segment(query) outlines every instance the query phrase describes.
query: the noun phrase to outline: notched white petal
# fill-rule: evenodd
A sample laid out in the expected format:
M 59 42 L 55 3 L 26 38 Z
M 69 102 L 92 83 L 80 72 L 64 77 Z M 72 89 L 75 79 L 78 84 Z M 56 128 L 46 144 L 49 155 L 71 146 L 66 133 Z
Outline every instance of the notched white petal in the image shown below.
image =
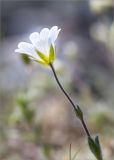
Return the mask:
M 47 55 L 49 54 L 49 50 L 50 46 L 48 42 L 49 36 L 50 31 L 49 30 L 48 28 L 45 28 L 41 30 L 40 35 L 40 39 L 36 46 L 38 50 Z
M 15 52 L 21 53 L 21 50 L 19 49 L 15 49 Z
M 55 26 L 51 28 L 50 31 L 50 38 L 52 43 L 54 43 L 57 38 L 59 33 L 61 29 L 59 29 L 59 31 L 57 26 Z
M 32 42 L 33 45 L 37 43 L 40 39 L 40 36 L 38 32 L 35 32 L 29 35 L 31 36 L 29 37 L 31 42 Z
M 50 30 L 50 32 L 54 32 L 58 30 L 58 26 L 53 26 Z
M 21 49 L 15 49 L 15 52 L 19 53 L 23 53 L 24 55 L 24 51 Z
M 29 55 L 30 56 L 38 59 L 38 56 L 33 45 L 29 43 L 25 42 L 20 42 L 18 46 L 18 49 L 15 51 L 17 52 Z
M 60 29 L 56 31 L 54 37 L 54 41 L 57 39 L 58 35 L 61 30 L 62 29 Z
M 45 29 L 42 29 L 40 33 L 40 37 L 41 39 L 45 39 L 46 38 L 47 40 L 49 33 L 49 29 L 47 28 L 43 28 Z
M 18 48 L 22 49 L 31 48 L 33 45 L 29 43 L 25 42 L 21 42 L 18 44 Z

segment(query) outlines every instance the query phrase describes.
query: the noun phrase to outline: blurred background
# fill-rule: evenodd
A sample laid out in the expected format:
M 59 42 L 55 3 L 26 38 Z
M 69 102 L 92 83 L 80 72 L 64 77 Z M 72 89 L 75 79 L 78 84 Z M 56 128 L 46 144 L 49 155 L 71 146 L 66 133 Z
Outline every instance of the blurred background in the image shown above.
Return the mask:
M 60 1 L 54 0 L 22 0 L 0 0 L 0 73 L 0 160 L 69 160 L 69 145 L 72 144 L 72 158 L 74 155 L 74 160 L 95 160 L 95 159 L 88 149 L 87 142 L 82 126 L 75 116 L 72 108 L 65 96 L 62 93 L 56 83 L 50 68 L 40 65 L 35 62 L 31 61 L 24 55 L 17 55 L 14 51 L 20 41 L 24 41 L 29 42 L 29 34 L 36 31 L 38 32 L 45 27 L 51 28 L 52 26 L 57 25 L 61 30 L 60 34 L 57 40 L 56 47 L 57 48 L 56 59 L 54 65 L 59 78 L 65 89 L 71 96 L 75 103 L 79 103 L 84 113 L 86 121 L 91 133 L 94 135 L 99 134 L 103 150 L 104 160 L 114 160 L 114 87 L 113 83 L 114 74 L 113 70 L 114 58 L 114 4 L 113 0 L 64 0 Z

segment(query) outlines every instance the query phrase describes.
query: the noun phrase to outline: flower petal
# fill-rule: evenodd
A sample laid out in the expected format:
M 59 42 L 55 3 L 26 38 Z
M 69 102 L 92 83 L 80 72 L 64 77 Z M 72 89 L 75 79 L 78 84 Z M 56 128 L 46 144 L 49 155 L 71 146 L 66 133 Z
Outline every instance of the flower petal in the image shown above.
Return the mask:
M 57 26 L 53 26 L 50 30 L 50 35 L 51 43 L 54 43 L 57 38 L 59 33 L 61 29 L 59 29 L 59 31 Z
M 49 33 L 50 33 L 48 28 L 43 28 L 45 29 L 41 30 L 40 35 L 40 40 L 38 45 L 38 49 L 43 53 L 47 55 L 49 55 L 49 51 L 50 45 L 48 42 L 49 38 Z
M 15 52 L 22 53 L 22 54 L 26 54 L 34 58 L 38 59 L 39 57 L 36 52 L 33 45 L 29 43 L 24 42 L 20 42 L 18 45 L 18 49 L 15 50 Z
M 50 32 L 54 32 L 58 30 L 58 26 L 53 26 L 50 30 Z
M 40 36 L 38 32 L 32 32 L 34 33 L 30 34 L 30 38 L 29 36 L 31 42 L 32 42 L 33 45 L 36 45 L 40 39 Z
M 29 38 L 30 38 L 31 41 L 34 46 L 38 51 L 42 51 L 42 46 L 40 38 L 40 34 L 37 32 L 35 32 L 31 34 Z
M 35 32 L 31 34 L 30 37 L 29 37 L 32 43 L 37 50 L 44 53 L 43 47 L 44 43 L 44 41 L 43 43 L 40 37 L 40 34 L 37 32 Z
M 47 55 L 48 55 L 49 49 L 49 45 L 48 41 L 49 35 L 49 29 L 47 28 L 43 28 L 45 29 L 41 30 L 40 34 L 37 32 L 35 32 L 30 35 L 30 39 L 33 45 L 34 45 L 37 50 Z
M 21 49 L 15 49 L 15 52 L 22 53 L 24 54 L 24 51 Z
M 41 30 L 40 34 L 40 38 L 44 40 L 45 41 L 47 41 L 49 37 L 49 34 L 50 32 L 48 28 L 45 28 Z

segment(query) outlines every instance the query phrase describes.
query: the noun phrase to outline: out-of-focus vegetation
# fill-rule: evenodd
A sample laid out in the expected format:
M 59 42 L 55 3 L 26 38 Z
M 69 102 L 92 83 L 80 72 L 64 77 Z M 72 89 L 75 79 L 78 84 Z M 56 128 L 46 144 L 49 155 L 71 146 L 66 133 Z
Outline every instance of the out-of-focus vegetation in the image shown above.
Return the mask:
M 93 160 L 95 159 L 87 147 L 87 144 L 83 130 L 80 124 L 76 119 L 72 109 L 67 100 L 58 88 L 51 71 L 48 67 L 44 67 L 29 60 L 25 55 L 21 56 L 14 54 L 14 50 L 17 46 L 18 42 L 23 40 L 27 40 L 28 36 L 31 32 L 38 31 L 43 27 L 50 27 L 53 25 L 58 25 L 61 29 L 60 37 L 59 37 L 56 48 L 57 56 L 54 64 L 60 80 L 75 102 L 79 102 L 82 109 L 85 115 L 86 121 L 89 126 L 91 133 L 95 134 L 99 133 L 103 150 L 104 160 L 114 160 L 114 87 L 113 83 L 114 45 L 114 10 L 113 1 L 109 0 L 90 0 L 60 1 L 16 1 L 0 0 L 1 12 L 1 25 L 0 42 L 1 40 L 0 53 L 0 160 L 54 160 L 58 159 L 65 160 L 69 160 L 69 144 L 72 144 L 72 154 L 75 160 Z

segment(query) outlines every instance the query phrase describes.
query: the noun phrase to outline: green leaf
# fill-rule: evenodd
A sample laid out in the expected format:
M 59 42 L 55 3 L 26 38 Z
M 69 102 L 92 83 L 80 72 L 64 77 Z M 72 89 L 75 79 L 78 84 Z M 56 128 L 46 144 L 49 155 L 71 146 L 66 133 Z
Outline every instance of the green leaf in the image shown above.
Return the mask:
M 49 62 L 52 63 L 54 61 L 55 57 L 55 50 L 53 46 L 51 45 L 50 49 L 49 58 Z
M 91 137 L 88 137 L 88 142 L 90 149 L 97 159 L 98 159 L 97 156 L 97 149 L 96 145 L 94 141 Z
M 97 135 L 95 138 L 95 142 L 97 146 L 99 149 L 98 150 L 98 154 L 101 159 L 102 159 L 102 153 L 100 144 L 99 139 L 99 137 Z
M 47 158 L 47 159 L 51 159 L 51 155 L 52 151 L 51 145 L 47 144 L 46 143 L 43 147 L 43 149 L 44 153 Z
M 91 137 L 88 137 L 88 142 L 90 149 L 95 156 L 98 160 L 102 160 L 102 155 L 100 146 L 98 138 L 98 137 L 97 135 L 94 141 Z
M 79 106 L 77 104 L 77 108 L 76 106 L 74 110 L 75 110 L 76 117 L 77 116 L 81 121 L 83 118 L 83 114 Z

